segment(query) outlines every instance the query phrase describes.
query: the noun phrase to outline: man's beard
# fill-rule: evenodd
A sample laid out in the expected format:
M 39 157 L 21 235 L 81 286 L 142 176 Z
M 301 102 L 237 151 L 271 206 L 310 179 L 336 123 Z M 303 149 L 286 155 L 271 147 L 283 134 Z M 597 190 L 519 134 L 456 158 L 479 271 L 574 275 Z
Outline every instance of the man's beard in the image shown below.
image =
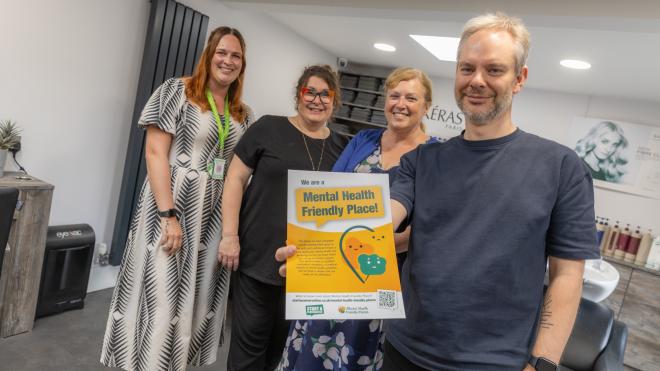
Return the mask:
M 463 100 L 466 96 L 466 94 L 462 93 L 457 97 L 456 101 L 459 108 L 464 114 L 468 122 L 477 125 L 485 125 L 487 124 L 496 118 L 503 112 L 511 106 L 512 102 L 512 95 L 508 90 L 500 99 L 498 94 L 494 98 L 494 107 L 490 110 L 486 112 L 471 112 L 466 110 L 463 104 Z

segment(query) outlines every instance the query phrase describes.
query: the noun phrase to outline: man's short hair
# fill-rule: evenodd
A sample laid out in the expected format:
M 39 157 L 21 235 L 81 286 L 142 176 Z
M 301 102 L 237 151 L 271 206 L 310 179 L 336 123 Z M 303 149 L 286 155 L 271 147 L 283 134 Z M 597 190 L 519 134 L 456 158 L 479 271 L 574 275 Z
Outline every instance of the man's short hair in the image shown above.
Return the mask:
M 482 30 L 495 30 L 508 32 L 512 37 L 518 48 L 515 58 L 515 67 L 516 75 L 518 75 L 526 63 L 530 46 L 530 36 L 529 32 L 521 19 L 509 16 L 501 11 L 494 13 L 487 13 L 468 20 L 463 29 L 457 53 L 457 61 L 460 54 L 461 50 L 464 43 L 470 36 Z

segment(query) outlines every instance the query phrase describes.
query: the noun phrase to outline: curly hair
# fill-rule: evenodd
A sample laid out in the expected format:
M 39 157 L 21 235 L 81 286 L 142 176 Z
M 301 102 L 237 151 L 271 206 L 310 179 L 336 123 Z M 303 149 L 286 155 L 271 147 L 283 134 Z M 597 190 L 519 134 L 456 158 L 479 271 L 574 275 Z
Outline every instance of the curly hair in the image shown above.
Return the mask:
M 336 72 L 328 65 L 313 65 L 306 67 L 297 82 L 295 89 L 295 94 L 294 98 L 295 104 L 295 109 L 297 109 L 300 99 L 300 95 L 302 90 L 306 85 L 311 77 L 317 77 L 325 81 L 328 85 L 330 89 L 334 91 L 333 106 L 333 113 L 341 106 L 341 92 L 339 86 L 339 80 Z

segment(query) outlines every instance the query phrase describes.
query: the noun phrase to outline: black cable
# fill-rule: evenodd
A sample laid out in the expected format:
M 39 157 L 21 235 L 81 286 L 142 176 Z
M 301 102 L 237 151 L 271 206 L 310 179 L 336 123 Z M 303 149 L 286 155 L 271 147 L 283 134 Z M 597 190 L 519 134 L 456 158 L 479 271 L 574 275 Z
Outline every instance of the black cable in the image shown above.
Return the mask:
M 12 152 L 12 156 L 14 161 L 19 168 L 19 170 L 26 174 L 27 174 L 27 172 L 24 167 L 23 168 L 17 160 L 16 157 L 16 151 L 10 151 Z

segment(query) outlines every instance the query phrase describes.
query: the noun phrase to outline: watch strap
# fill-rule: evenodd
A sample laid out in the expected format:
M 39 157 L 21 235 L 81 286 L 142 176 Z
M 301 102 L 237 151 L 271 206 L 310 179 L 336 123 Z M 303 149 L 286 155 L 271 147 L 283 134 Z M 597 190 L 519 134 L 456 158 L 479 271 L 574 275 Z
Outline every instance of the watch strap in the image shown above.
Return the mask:
M 529 364 L 534 367 L 535 370 L 543 370 L 543 371 L 551 369 L 554 370 L 559 370 L 559 366 L 554 362 L 543 357 L 534 357 L 536 356 L 530 354 L 528 361 Z
M 538 362 L 539 358 L 532 355 L 530 355 L 528 361 L 528 363 L 536 369 L 536 366 Z
M 177 215 L 177 210 L 173 208 L 167 210 L 161 211 L 159 209 L 157 213 L 159 217 L 167 218 L 170 217 L 176 217 Z

